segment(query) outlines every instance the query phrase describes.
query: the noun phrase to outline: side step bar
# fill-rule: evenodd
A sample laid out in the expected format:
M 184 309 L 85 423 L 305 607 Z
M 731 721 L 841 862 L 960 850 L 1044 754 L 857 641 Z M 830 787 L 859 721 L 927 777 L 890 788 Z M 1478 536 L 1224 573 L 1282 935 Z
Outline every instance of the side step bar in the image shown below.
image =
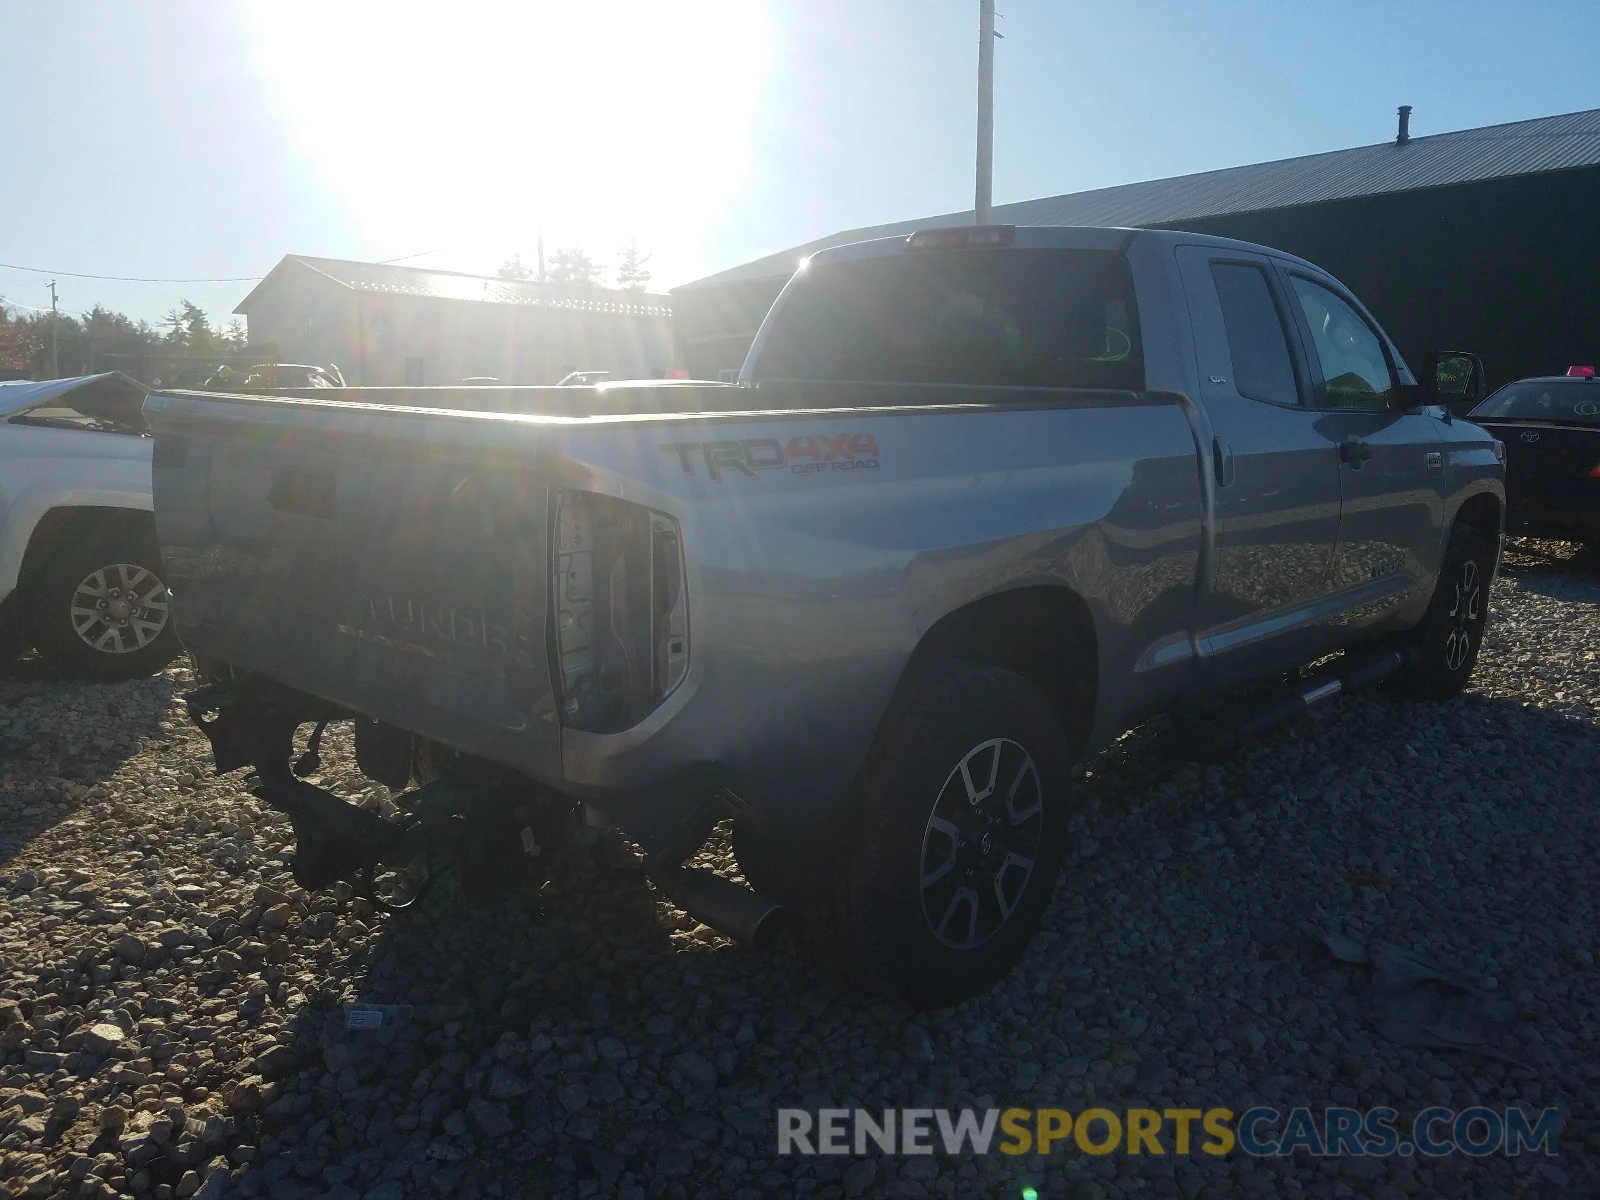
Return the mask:
M 1416 649 L 1407 646 L 1347 654 L 1314 673 L 1285 686 L 1254 693 L 1227 704 L 1209 714 L 1176 722 L 1161 740 L 1161 749 L 1170 757 L 1205 763 L 1220 760 L 1239 748 L 1301 717 L 1314 706 L 1341 694 L 1387 679 L 1415 661 Z

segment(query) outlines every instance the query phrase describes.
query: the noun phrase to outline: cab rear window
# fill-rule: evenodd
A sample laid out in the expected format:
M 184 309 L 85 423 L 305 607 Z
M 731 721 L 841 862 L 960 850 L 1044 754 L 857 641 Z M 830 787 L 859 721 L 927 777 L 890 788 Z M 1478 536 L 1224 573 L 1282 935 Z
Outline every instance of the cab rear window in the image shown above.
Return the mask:
M 1143 390 L 1144 370 L 1133 282 L 1126 258 L 1116 251 L 1074 250 L 960 249 L 811 265 L 790 285 L 753 369 L 756 378 Z
M 1509 384 L 1491 395 L 1471 413 L 1471 418 L 1485 420 L 1531 420 L 1578 424 L 1600 425 L 1600 383 L 1579 379 L 1569 381 L 1526 382 Z

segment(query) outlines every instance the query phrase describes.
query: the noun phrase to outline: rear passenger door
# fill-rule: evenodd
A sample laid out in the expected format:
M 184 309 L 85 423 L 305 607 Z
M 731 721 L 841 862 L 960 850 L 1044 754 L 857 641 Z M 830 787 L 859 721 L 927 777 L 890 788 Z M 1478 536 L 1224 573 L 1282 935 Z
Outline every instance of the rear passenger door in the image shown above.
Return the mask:
M 1180 247 L 1179 261 L 1195 336 L 1201 395 L 1210 425 L 1211 446 L 1203 448 L 1214 484 L 1214 531 L 1209 576 L 1200 601 L 1199 638 L 1203 661 L 1195 682 L 1209 691 L 1283 670 L 1329 649 L 1335 637 L 1326 593 L 1337 541 L 1340 505 L 1339 465 L 1336 447 L 1309 400 L 1312 382 L 1299 350 L 1299 338 L 1281 276 L 1268 256 L 1202 246 Z
M 1442 553 L 1445 462 L 1442 419 L 1427 410 L 1408 408 L 1414 402 L 1400 391 L 1402 364 L 1365 310 L 1332 280 L 1289 264 L 1283 274 L 1311 370 L 1311 398 L 1321 430 L 1336 447 L 1341 504 L 1338 544 L 1328 589 L 1339 602 L 1340 642 L 1418 619 L 1429 600 Z

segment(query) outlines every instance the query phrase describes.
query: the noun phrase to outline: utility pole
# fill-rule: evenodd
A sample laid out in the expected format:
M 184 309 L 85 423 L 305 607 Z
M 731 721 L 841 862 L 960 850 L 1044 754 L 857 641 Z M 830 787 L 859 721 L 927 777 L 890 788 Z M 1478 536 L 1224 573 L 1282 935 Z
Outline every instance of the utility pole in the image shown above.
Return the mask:
M 59 377 L 57 296 L 57 285 L 55 280 L 51 280 L 49 285 L 51 292 L 51 351 L 50 374 L 51 379 Z
M 977 119 L 976 174 L 974 224 L 984 225 L 990 222 L 993 148 L 993 61 L 995 34 L 995 0 L 980 0 Z

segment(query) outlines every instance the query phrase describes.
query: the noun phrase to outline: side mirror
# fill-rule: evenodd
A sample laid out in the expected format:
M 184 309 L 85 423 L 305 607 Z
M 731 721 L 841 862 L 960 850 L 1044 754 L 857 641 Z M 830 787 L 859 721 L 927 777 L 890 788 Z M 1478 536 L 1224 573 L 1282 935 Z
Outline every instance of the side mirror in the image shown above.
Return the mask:
M 1462 351 L 1429 351 L 1424 356 L 1420 385 L 1425 403 L 1442 405 L 1453 414 L 1464 415 L 1482 399 L 1485 392 L 1485 373 L 1481 358 L 1474 353 Z

